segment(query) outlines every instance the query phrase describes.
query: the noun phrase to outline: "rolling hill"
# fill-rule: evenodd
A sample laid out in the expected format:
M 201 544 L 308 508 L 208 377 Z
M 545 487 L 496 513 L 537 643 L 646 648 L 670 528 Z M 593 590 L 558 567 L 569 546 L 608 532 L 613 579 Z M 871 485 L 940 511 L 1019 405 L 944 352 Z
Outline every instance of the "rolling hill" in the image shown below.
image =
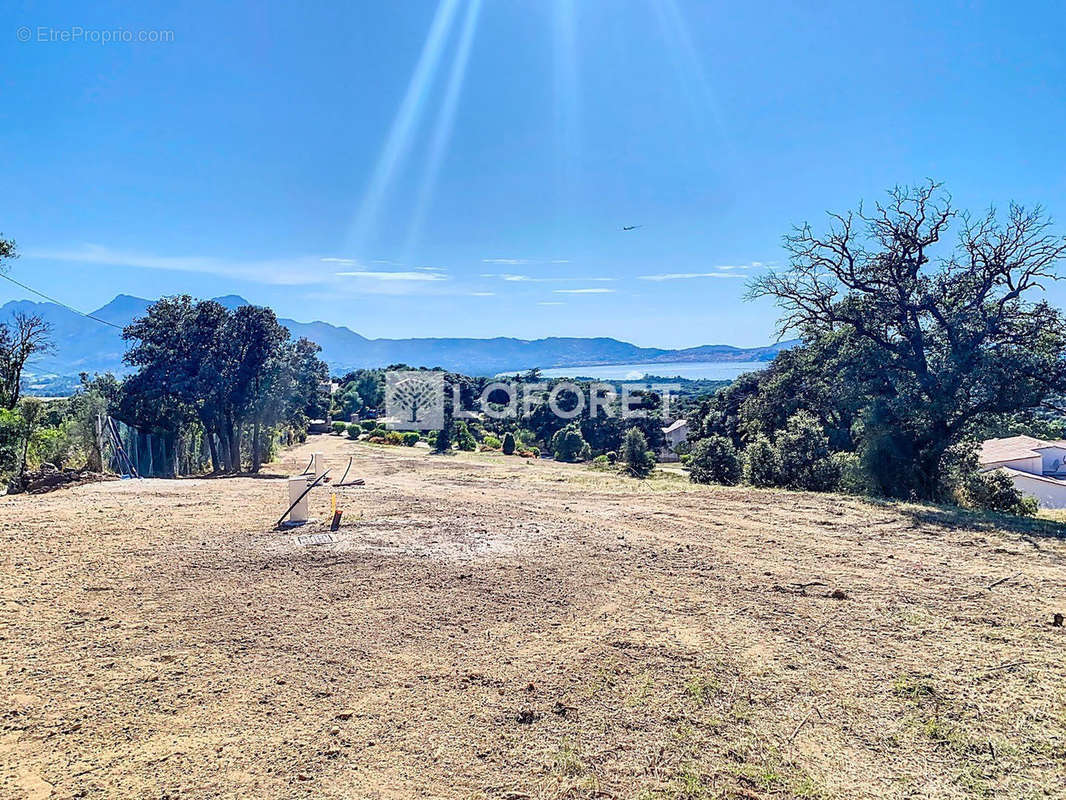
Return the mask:
M 322 346 L 322 355 L 335 374 L 359 367 L 380 367 L 403 362 L 412 366 L 440 367 L 469 374 L 493 374 L 539 367 L 543 368 L 635 363 L 768 361 L 795 342 L 788 341 L 757 348 L 740 348 L 727 345 L 708 345 L 678 350 L 641 347 L 611 338 L 552 337 L 534 340 L 503 337 L 487 339 L 455 338 L 370 339 L 345 327 L 320 321 L 302 322 L 283 318 L 279 320 L 296 337 L 306 337 Z M 79 372 L 124 372 L 128 370 L 121 360 L 126 348 L 119 330 L 52 303 L 23 300 L 9 302 L 0 308 L 0 319 L 7 319 L 15 311 L 39 314 L 52 325 L 55 351 L 36 359 L 29 370 L 32 387 L 39 392 L 64 392 L 77 383 Z M 144 313 L 153 300 L 119 294 L 107 304 L 92 312 L 92 316 L 122 327 Z M 242 297 L 230 295 L 214 299 L 231 309 L 248 303 Z

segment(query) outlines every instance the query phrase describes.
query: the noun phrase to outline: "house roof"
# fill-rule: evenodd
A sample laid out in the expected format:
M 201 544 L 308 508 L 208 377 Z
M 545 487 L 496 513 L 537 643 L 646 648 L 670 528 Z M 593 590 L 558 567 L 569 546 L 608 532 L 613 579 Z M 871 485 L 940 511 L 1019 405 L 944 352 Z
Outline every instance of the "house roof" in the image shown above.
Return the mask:
M 1024 435 L 986 440 L 982 443 L 979 458 L 979 464 L 1016 460 L 1036 457 L 1040 455 L 1040 450 L 1052 447 L 1066 447 L 1066 441 L 1060 440 L 1047 441 Z
M 1066 486 L 1066 480 L 1049 476 L 1031 473 L 1004 466 L 998 469 L 1012 476 L 1017 476 L 1023 478 L 1035 480 L 1062 486 Z
M 674 422 L 668 426 L 662 429 L 664 434 L 667 434 L 673 432 L 682 428 L 687 427 L 687 419 L 679 419 Z

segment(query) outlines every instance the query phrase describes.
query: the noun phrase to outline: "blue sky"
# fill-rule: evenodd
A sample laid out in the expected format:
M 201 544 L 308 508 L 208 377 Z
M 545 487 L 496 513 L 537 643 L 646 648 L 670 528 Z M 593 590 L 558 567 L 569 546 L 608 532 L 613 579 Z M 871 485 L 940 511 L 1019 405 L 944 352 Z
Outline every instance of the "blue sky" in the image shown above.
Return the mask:
M 1059 3 L 735 3 L 674 0 L 406 0 L 402 2 L 85 4 L 9 1 L 0 33 L 0 149 L 5 191 L 0 192 L 0 232 L 16 239 L 23 255 L 10 274 L 81 309 L 93 309 L 120 292 L 143 296 L 239 294 L 299 320 L 330 320 L 371 336 L 613 336 L 645 345 L 762 344 L 773 338 L 774 307 L 743 302 L 745 276 L 783 261 L 780 239 L 792 224 L 874 199 L 893 184 L 938 178 L 964 208 L 1039 202 L 1066 221 L 1066 56 L 1060 42 L 1066 11 Z M 38 41 L 76 30 L 170 31 L 168 43 Z M 0 301 L 27 296 L 5 283 Z

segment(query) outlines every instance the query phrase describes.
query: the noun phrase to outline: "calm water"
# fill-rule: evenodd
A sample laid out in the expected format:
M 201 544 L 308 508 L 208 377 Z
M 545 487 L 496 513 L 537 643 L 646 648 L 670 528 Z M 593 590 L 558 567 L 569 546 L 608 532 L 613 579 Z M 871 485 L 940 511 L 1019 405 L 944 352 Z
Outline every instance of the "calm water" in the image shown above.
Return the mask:
M 648 374 L 663 377 L 679 377 L 696 380 L 732 380 L 744 373 L 765 368 L 769 362 L 662 362 L 664 363 L 607 365 L 546 369 L 541 372 L 545 378 L 568 377 L 587 377 L 605 380 L 639 380 Z

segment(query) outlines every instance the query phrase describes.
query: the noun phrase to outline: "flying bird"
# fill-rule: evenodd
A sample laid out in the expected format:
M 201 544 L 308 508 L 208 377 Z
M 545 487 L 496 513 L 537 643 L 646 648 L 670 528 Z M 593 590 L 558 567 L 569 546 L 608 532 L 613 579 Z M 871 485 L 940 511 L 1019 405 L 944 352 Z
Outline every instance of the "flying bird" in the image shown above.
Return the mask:
M 643 225 L 631 225 L 629 226 L 624 226 L 622 227 L 622 231 L 631 231 L 643 227 Z

